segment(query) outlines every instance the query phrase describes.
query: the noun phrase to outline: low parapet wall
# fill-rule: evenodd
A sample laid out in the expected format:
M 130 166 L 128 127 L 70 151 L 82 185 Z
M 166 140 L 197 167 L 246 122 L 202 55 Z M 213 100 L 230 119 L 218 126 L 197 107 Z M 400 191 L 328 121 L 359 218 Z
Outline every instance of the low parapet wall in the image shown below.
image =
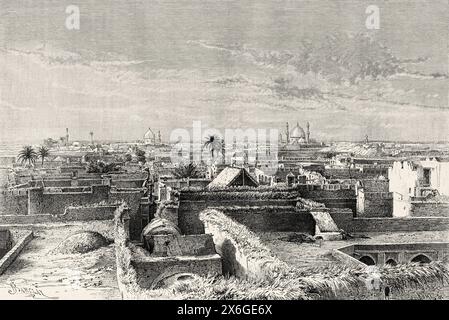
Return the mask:
M 449 203 L 436 202 L 426 201 L 412 201 L 410 209 L 410 216 L 415 217 L 445 217 L 449 218 Z
M 10 230 L 6 229 L 1 229 L 0 227 L 0 259 L 10 250 L 13 244 L 12 237 Z
M 0 263 L 0 275 L 4 273 L 6 270 L 18 256 L 25 246 L 32 240 L 34 236 L 32 231 L 27 231 L 22 237 L 18 239 L 14 246 L 1 258 Z
M 105 220 L 111 220 L 114 216 L 114 212 L 118 205 L 97 205 L 99 206 L 79 207 L 69 207 L 60 215 L 43 214 L 25 215 L 4 215 L 0 216 L 0 224 L 27 224 L 46 223 L 57 222 L 80 221 Z
M 401 218 L 385 217 L 367 218 L 353 217 L 353 213 L 347 209 L 339 210 L 341 209 L 333 209 L 329 212 L 336 223 L 338 227 L 348 232 L 389 232 L 428 231 L 442 231 L 449 230 L 449 217 L 409 217 Z

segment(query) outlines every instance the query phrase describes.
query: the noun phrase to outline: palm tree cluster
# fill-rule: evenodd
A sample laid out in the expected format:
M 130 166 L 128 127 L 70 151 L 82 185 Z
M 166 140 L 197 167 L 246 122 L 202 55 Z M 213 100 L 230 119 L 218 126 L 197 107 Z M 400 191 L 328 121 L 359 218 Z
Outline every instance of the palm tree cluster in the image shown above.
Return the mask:
M 120 171 L 120 166 L 114 163 L 106 163 L 102 161 L 90 161 L 87 167 L 87 172 L 90 173 L 104 173 L 115 172 Z
M 50 152 L 48 148 L 44 146 L 40 146 L 36 151 L 33 147 L 28 145 L 29 146 L 24 146 L 20 152 L 18 154 L 17 158 L 19 162 L 23 165 L 23 164 L 34 165 L 37 159 L 40 158 L 41 160 L 41 164 L 43 165 L 44 164 L 44 160 L 50 156 Z
M 201 173 L 198 168 L 196 164 L 195 164 L 191 162 L 187 164 L 181 164 L 173 170 L 173 175 L 177 178 L 181 179 L 186 178 L 197 178 L 201 177 Z

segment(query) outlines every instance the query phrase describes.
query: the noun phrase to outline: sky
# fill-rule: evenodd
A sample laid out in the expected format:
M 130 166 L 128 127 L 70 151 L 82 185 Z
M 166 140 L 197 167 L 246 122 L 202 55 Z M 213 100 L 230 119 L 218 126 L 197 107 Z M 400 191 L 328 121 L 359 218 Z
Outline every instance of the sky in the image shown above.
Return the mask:
M 323 1 L 143 1 L 104 1 L 0 0 L 0 141 L 40 140 L 64 135 L 67 126 L 73 139 L 88 139 L 92 130 L 96 139 L 129 140 L 142 138 L 148 127 L 161 131 L 164 139 L 176 128 L 191 128 L 193 121 L 200 120 L 205 127 L 224 128 L 283 128 L 286 121 L 311 124 L 312 137 L 322 140 L 362 140 L 367 134 L 373 139 L 430 141 L 449 140 L 448 79 L 448 4 L 446 0 L 424 1 Z M 80 30 L 68 30 L 65 25 L 67 5 L 78 4 L 80 11 Z M 368 30 L 365 25 L 367 6 L 375 4 L 380 8 L 380 29 Z

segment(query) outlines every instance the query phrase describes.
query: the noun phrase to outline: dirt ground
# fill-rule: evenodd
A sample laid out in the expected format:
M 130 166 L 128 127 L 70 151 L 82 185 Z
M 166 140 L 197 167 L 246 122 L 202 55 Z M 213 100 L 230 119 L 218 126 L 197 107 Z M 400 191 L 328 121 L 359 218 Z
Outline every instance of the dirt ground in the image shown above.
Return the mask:
M 120 299 L 120 294 L 117 286 L 116 275 L 115 253 L 113 244 L 85 254 L 54 255 L 50 253 L 60 242 L 69 236 L 81 231 L 97 231 L 112 240 L 113 221 L 91 221 L 89 222 L 76 222 L 68 224 L 57 223 L 28 226 L 15 226 L 10 228 L 33 230 L 35 237 L 25 248 L 4 274 L 0 276 L 0 299 Z

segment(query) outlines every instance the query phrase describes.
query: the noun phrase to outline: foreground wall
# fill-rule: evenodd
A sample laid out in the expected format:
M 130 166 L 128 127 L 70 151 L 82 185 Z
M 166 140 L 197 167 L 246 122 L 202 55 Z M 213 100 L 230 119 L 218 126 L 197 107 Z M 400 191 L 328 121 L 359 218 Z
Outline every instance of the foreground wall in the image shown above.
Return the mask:
M 22 232 L 18 235 L 17 239 L 14 239 L 14 245 L 0 260 L 0 275 L 4 273 L 7 269 L 14 261 L 19 255 L 20 253 L 25 247 L 33 238 L 34 236 L 32 231 L 23 231 L 25 232 Z

